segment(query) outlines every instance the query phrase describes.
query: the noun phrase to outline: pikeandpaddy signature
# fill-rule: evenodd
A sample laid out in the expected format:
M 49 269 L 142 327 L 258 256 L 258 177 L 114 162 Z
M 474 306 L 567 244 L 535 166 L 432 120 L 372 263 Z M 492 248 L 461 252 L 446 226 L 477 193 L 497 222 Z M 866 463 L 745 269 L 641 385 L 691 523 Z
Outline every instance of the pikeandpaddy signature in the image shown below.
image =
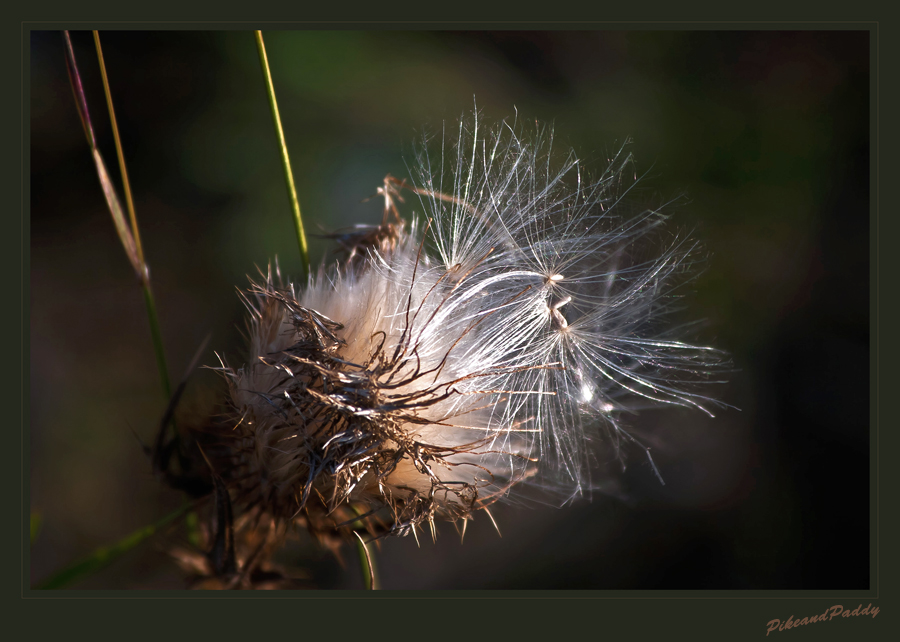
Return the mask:
M 873 619 L 880 611 L 879 607 L 872 607 L 871 603 L 863 609 L 861 604 L 856 608 L 851 611 L 850 609 L 844 609 L 842 605 L 835 605 L 828 608 L 821 614 L 813 616 L 795 620 L 793 615 L 789 616 L 787 620 L 773 619 L 768 622 L 766 636 L 773 631 L 784 631 L 799 626 L 831 620 L 837 617 L 843 618 L 861 616 L 871 616 Z

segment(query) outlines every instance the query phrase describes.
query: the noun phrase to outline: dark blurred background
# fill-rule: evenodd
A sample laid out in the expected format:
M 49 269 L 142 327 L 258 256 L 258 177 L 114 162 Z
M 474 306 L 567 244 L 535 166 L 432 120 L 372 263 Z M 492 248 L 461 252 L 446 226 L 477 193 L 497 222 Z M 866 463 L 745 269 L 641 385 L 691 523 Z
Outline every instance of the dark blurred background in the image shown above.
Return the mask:
M 732 407 L 711 418 L 681 409 L 645 412 L 629 421 L 651 440 L 666 486 L 659 484 L 637 452 L 623 475 L 624 498 L 599 497 L 560 508 L 495 508 L 502 539 L 483 515 L 471 523 L 463 545 L 451 525 L 441 525 L 438 540 L 388 539 L 376 556 L 384 588 L 685 589 L 865 589 L 870 582 L 869 295 L 869 37 L 867 32 L 519 32 L 267 31 L 266 42 L 307 230 L 312 233 L 379 219 L 378 201 L 366 202 L 386 174 L 409 176 L 405 161 L 423 126 L 435 131 L 476 106 L 488 121 L 512 116 L 554 123 L 558 145 L 570 145 L 595 169 L 629 138 L 641 180 L 638 197 L 657 205 L 682 196 L 673 224 L 704 244 L 706 268 L 693 284 L 686 318 L 706 319 L 694 339 L 730 352 L 735 371 L 711 393 Z M 133 433 L 150 442 L 164 408 L 142 297 L 108 214 L 69 87 L 60 32 L 31 34 L 31 278 L 30 505 L 43 524 L 31 552 L 31 579 L 38 582 L 63 565 L 156 520 L 179 505 L 179 495 L 160 487 Z M 173 379 L 179 379 L 206 334 L 213 333 L 203 363 L 215 364 L 212 349 L 239 360 L 243 314 L 235 289 L 277 254 L 284 273 L 300 272 L 289 208 L 253 35 L 248 32 L 103 32 L 105 57 Z M 167 533 L 77 586 L 85 588 L 181 588 L 184 580 L 163 549 L 180 536 Z M 304 537 L 285 556 L 306 572 L 310 587 L 362 588 L 354 551 L 340 563 Z M 104 156 L 118 184 L 114 149 L 91 35 L 75 31 L 73 39 Z M 218 379 L 207 370 L 192 377 L 185 405 L 202 409 Z M 313 262 L 321 260 L 325 242 L 312 240 Z

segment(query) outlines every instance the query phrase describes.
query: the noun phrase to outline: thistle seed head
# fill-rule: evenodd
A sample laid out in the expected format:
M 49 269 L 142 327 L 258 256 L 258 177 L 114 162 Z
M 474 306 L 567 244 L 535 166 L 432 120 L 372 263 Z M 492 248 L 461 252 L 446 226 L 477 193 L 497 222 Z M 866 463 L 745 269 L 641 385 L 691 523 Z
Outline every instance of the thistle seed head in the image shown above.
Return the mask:
M 620 423 L 619 414 L 649 402 L 705 408 L 709 401 L 694 390 L 721 360 L 716 351 L 680 342 L 659 329 L 674 300 L 671 278 L 686 267 L 692 246 L 677 239 L 651 257 L 639 250 L 665 218 L 656 211 L 630 213 L 624 203 L 630 159 L 623 153 L 613 158 L 599 179 L 588 180 L 572 153 L 555 163 L 550 133 L 539 128 L 528 142 L 514 122 L 484 133 L 478 118 L 462 123 L 451 141 L 444 134 L 439 157 L 420 151 L 414 184 L 387 177 L 384 188 L 385 214 L 382 225 L 333 236 L 344 251 L 343 259 L 312 277 L 302 290 L 270 270 L 245 296 L 250 314 L 249 353 L 245 366 L 220 368 L 229 382 L 228 417 L 220 431 L 212 462 L 239 507 L 285 524 L 300 518 L 320 532 L 354 516 L 348 506 L 364 506 L 383 517 L 387 532 L 404 535 L 425 521 L 467 519 L 476 511 L 528 485 L 569 499 L 597 487 L 590 474 L 599 448 L 608 447 L 618 454 L 622 439 L 635 441 Z M 400 188 L 416 193 L 422 216 L 405 225 L 396 211 Z

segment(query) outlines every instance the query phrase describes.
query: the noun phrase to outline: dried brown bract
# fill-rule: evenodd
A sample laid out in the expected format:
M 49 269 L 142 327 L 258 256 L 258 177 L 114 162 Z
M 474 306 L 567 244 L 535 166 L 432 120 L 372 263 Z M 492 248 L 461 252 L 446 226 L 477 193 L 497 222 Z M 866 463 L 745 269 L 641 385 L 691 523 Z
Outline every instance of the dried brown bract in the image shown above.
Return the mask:
M 344 257 L 299 289 L 270 269 L 244 296 L 250 314 L 248 358 L 241 367 L 219 366 L 229 385 L 223 413 L 196 436 L 206 454 L 218 516 L 211 556 L 214 575 L 233 577 L 251 563 L 234 561 L 255 539 L 265 542 L 257 559 L 266 560 L 293 527 L 302 525 L 326 542 L 364 528 L 371 536 L 404 535 L 438 520 L 463 521 L 524 486 L 537 491 L 544 500 L 563 502 L 601 487 L 591 476 L 599 459 L 624 461 L 622 444 L 646 448 L 621 425 L 622 414 L 649 403 L 705 408 L 710 400 L 694 391 L 721 362 L 717 351 L 677 341 L 659 322 L 672 308 L 667 282 L 684 268 L 693 246 L 676 239 L 659 254 L 647 257 L 645 237 L 658 232 L 666 217 L 654 210 L 623 216 L 620 191 L 631 159 L 617 155 L 597 181 L 588 181 L 571 153 L 555 170 L 549 137 L 539 129 L 534 143 L 523 142 L 516 127 L 505 124 L 485 136 L 476 123 L 461 125 L 455 151 L 434 167 L 426 153 L 419 160 L 421 175 L 415 184 L 388 176 L 379 191 L 385 202 L 381 225 L 333 235 Z M 404 224 L 397 208 L 402 188 L 416 194 L 428 222 Z M 226 532 L 233 501 L 237 520 L 251 518 L 245 534 Z

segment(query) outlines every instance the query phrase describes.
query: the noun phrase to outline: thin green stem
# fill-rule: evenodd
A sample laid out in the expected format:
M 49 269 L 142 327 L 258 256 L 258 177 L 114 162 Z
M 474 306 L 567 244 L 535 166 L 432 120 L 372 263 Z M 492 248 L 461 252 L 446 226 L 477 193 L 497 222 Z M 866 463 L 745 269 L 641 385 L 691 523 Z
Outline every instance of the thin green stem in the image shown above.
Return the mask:
M 167 399 L 171 399 L 172 391 L 163 344 L 159 321 L 155 304 L 149 280 L 142 285 L 152 337 L 157 364 L 164 393 Z
M 92 574 L 106 567 L 124 554 L 138 545 L 181 516 L 192 507 L 193 503 L 187 503 L 154 524 L 135 531 L 113 545 L 99 548 L 91 554 L 60 571 L 37 586 L 38 590 L 59 589 L 77 580 Z
M 364 530 L 365 526 L 362 520 L 357 520 L 351 525 L 354 529 L 353 534 L 356 538 L 356 545 L 362 571 L 363 575 L 364 584 L 367 590 L 377 590 L 380 588 L 375 570 L 374 556 L 369 551 L 358 530 Z M 351 504 L 350 507 L 357 516 L 361 516 L 364 513 L 356 506 Z
M 124 188 L 131 229 L 131 235 L 137 259 L 136 269 L 143 290 L 159 373 L 164 394 L 167 399 L 171 398 L 172 391 L 159 321 L 150 283 L 149 271 L 145 262 L 131 189 L 112 99 L 100 41 L 99 32 L 95 30 L 93 32 L 110 119 L 116 147 L 118 160 Z
M 285 139 L 282 126 L 273 83 L 261 31 L 255 31 L 255 35 L 262 68 L 266 83 L 267 91 L 282 158 L 286 182 L 291 203 L 302 264 L 308 275 L 310 267 L 308 251 L 301 213 Z
M 32 511 L 30 515 L 30 543 L 33 545 L 38 536 L 41 529 L 42 522 L 42 518 L 40 513 L 36 511 Z

